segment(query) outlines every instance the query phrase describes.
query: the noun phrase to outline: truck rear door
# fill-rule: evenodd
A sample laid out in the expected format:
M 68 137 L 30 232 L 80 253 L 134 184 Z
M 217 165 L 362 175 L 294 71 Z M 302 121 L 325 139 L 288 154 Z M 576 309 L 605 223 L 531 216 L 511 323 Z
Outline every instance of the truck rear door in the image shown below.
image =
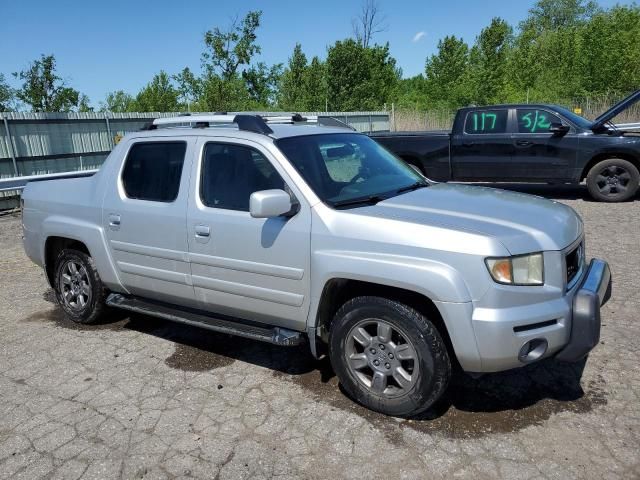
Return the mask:
M 194 290 L 191 283 L 187 244 L 186 211 L 190 173 L 196 138 L 159 137 L 149 138 L 132 138 L 128 140 L 126 157 L 117 175 L 108 187 L 103 203 L 103 223 L 110 253 L 124 287 L 134 295 L 191 307 L 195 302 Z
M 512 164 L 511 160 L 514 150 L 513 140 L 509 131 L 509 109 L 505 107 L 462 111 L 460 113 L 463 117 L 456 121 L 451 142 L 451 159 L 453 180 L 472 181 L 491 181 L 508 180 L 512 178 Z

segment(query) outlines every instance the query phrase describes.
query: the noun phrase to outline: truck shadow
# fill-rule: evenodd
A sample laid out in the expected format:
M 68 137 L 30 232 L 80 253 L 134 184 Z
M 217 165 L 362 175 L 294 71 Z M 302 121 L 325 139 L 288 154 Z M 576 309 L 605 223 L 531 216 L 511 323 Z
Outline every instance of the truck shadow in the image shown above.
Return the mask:
M 124 318 L 116 313 L 112 321 L 95 326 L 78 325 L 67 319 L 59 308 L 32 315 L 24 320 L 53 322 L 58 327 L 84 331 L 99 330 L 131 330 L 174 342 L 174 352 L 165 359 L 165 364 L 174 369 L 185 371 L 210 371 L 231 366 L 236 360 L 269 369 L 275 379 L 292 383 L 308 392 L 321 404 L 360 416 L 382 431 L 392 442 L 402 442 L 402 430 L 407 428 L 424 433 L 444 435 L 453 438 L 465 438 L 517 431 L 532 425 L 540 424 L 555 414 L 564 412 L 583 413 L 607 403 L 604 381 L 600 375 L 585 384 L 582 379 L 586 360 L 575 364 L 568 364 L 549 359 L 518 369 L 474 378 L 462 372 L 456 372 L 445 395 L 428 411 L 411 419 L 394 419 L 364 408 L 348 397 L 340 385 L 327 358 L 316 360 L 310 354 L 307 346 L 285 348 L 213 332 L 142 315 L 134 315 Z

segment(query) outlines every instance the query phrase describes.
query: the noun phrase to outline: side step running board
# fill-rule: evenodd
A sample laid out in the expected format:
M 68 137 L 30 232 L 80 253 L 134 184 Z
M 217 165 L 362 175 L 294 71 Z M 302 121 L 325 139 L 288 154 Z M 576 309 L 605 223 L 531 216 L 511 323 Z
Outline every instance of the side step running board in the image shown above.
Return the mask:
M 199 327 L 222 333 L 239 336 L 278 345 L 283 346 L 296 346 L 305 342 L 305 337 L 303 333 L 279 327 L 272 327 L 211 316 L 206 312 L 202 312 L 189 309 L 183 309 L 139 298 L 126 296 L 121 294 L 112 293 L 107 297 L 106 304 L 113 307 Z

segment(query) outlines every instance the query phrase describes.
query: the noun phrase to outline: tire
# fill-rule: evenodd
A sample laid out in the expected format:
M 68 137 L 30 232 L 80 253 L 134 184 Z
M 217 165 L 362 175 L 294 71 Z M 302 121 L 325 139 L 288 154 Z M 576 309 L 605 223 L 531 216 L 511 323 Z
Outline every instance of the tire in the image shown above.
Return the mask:
M 439 399 L 446 389 L 451 376 L 451 364 L 445 344 L 435 326 L 421 313 L 399 302 L 379 297 L 365 297 L 353 298 L 343 305 L 335 315 L 330 329 L 329 354 L 333 368 L 343 388 L 353 399 L 370 409 L 385 414 L 400 417 L 411 417 L 423 412 Z
M 619 202 L 628 200 L 636 194 L 640 180 L 640 174 L 637 168 L 629 161 L 617 158 L 611 158 L 599 162 L 592 167 L 588 173 L 586 180 L 589 193 L 596 201 L 611 202 Z
M 86 324 L 96 323 L 101 319 L 107 309 L 105 301 L 108 291 L 104 286 L 100 278 L 92 258 L 83 252 L 72 249 L 63 249 L 59 254 L 55 263 L 54 289 L 58 303 L 64 311 L 68 318 L 77 323 Z

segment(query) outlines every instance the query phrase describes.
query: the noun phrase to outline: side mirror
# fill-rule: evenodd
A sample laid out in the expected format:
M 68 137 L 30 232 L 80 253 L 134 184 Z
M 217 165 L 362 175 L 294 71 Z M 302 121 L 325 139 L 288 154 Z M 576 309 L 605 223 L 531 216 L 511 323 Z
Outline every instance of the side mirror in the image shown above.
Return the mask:
M 556 135 L 563 135 L 567 133 L 570 129 L 570 127 L 561 123 L 557 122 L 552 122 L 549 128 L 549 132 L 550 132 Z
M 290 195 L 284 191 L 279 189 L 258 191 L 251 194 L 250 199 L 250 215 L 255 218 L 270 218 L 284 215 L 292 211 L 292 204 Z

